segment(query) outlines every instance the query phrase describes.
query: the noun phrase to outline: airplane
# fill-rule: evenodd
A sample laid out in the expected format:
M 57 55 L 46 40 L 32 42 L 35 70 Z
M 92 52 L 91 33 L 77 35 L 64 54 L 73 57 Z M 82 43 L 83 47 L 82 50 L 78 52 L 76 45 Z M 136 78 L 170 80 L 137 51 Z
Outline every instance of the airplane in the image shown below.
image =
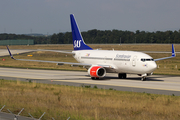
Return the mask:
M 51 51 L 55 52 L 68 53 L 73 55 L 73 56 L 79 63 L 64 62 L 52 61 L 37 60 L 19 59 L 15 59 L 11 53 L 7 45 L 7 48 L 12 59 L 16 60 L 29 61 L 42 62 L 55 63 L 59 65 L 69 64 L 73 66 L 83 66 L 88 69 L 88 73 L 93 80 L 97 79 L 101 79 L 105 77 L 106 73 L 118 73 L 118 77 L 121 79 L 126 79 L 128 73 L 129 74 L 136 74 L 140 76 L 142 81 L 145 81 L 147 76 L 149 76 L 153 74 L 153 72 L 157 67 L 156 61 L 172 58 L 176 56 L 174 48 L 174 46 L 172 43 L 172 54 L 170 57 L 166 57 L 157 59 L 154 59 L 150 56 L 149 55 L 142 52 L 130 51 L 126 51 L 106 50 L 93 50 L 92 48 L 85 44 L 79 28 L 76 22 L 75 18 L 73 14 L 70 14 L 71 30 L 72 30 L 73 44 L 74 50 L 71 52 L 58 51 L 50 50 L 44 50 L 47 51 Z

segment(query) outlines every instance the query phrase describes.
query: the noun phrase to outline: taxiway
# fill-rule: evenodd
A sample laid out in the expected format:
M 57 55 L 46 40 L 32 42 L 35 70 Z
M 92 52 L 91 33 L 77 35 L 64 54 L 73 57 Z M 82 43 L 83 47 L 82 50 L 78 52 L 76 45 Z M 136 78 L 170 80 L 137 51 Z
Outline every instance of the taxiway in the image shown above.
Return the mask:
M 142 92 L 160 94 L 173 95 L 180 95 L 180 76 L 160 75 L 153 75 L 149 77 L 148 77 L 147 81 L 140 81 L 141 77 L 139 77 L 135 75 L 128 74 L 127 79 L 118 79 L 117 74 L 107 74 L 105 78 L 101 80 L 91 80 L 90 76 L 86 72 L 72 71 L 68 71 L 48 70 L 26 69 L 10 68 L 6 68 L 0 67 L 0 79 L 14 80 L 31 81 L 35 81 L 39 83 L 53 84 L 68 85 L 74 86 L 91 85 L 91 87 L 95 86 L 95 84 L 98 88 L 109 89 L 109 88 L 117 90 L 125 91 Z

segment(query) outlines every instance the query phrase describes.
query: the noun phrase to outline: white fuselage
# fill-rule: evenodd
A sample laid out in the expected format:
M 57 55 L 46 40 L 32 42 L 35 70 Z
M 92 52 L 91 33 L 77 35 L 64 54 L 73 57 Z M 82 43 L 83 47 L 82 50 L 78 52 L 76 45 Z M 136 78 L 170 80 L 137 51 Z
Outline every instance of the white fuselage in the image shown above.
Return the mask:
M 157 66 L 155 62 L 152 57 L 144 53 L 140 52 L 129 51 L 125 51 L 101 50 L 79 50 L 77 51 L 73 51 L 73 53 L 75 53 L 74 57 L 78 62 L 82 63 L 86 63 L 94 65 L 107 65 L 113 67 L 111 68 L 115 68 L 111 71 L 107 71 L 107 72 L 126 73 L 141 74 L 149 74 L 153 72 L 157 67 Z

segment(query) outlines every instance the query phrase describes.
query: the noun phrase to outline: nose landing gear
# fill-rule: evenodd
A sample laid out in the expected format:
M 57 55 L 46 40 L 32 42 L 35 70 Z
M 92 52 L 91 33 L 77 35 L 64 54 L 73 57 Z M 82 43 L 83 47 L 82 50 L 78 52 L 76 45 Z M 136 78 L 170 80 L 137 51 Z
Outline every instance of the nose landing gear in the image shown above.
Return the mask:
M 146 81 L 146 76 L 144 76 L 140 79 L 143 81 Z
M 146 81 L 146 77 L 149 75 L 147 73 L 140 75 L 142 76 L 141 80 L 144 81 Z

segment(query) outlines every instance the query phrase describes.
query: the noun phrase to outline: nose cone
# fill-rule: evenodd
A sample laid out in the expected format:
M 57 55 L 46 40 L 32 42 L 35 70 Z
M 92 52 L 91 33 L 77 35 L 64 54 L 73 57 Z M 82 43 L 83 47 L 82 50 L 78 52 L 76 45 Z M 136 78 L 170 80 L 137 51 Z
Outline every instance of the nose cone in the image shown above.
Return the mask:
M 154 61 L 152 62 L 148 65 L 149 70 L 152 72 L 157 68 L 157 65 Z

